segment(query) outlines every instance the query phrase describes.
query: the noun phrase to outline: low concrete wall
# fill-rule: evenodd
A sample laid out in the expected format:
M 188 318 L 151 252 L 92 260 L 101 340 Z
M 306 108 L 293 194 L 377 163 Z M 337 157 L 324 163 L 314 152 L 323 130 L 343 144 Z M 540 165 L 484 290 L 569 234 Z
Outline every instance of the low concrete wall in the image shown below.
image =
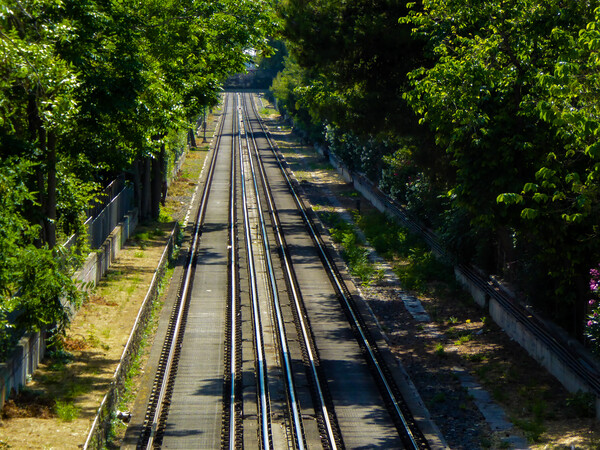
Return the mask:
M 0 363 L 0 409 L 13 392 L 18 392 L 27 382 L 40 363 L 44 356 L 45 348 L 45 337 L 43 333 L 38 332 L 36 333 L 30 333 L 22 337 L 17 345 L 10 358 L 4 363 Z
M 0 363 L 0 409 L 4 405 L 5 401 L 12 393 L 16 393 L 27 383 L 29 378 L 37 368 L 44 356 L 46 343 L 44 332 L 30 333 L 22 337 L 11 356 L 4 363 Z M 119 223 L 99 249 L 89 254 L 81 270 L 74 275 L 76 279 L 84 283 L 96 284 L 106 272 L 123 247 L 128 238 L 133 234 L 138 222 L 137 210 L 133 210 Z
M 125 215 L 122 221 L 116 226 L 108 237 L 100 247 L 95 251 L 89 254 L 82 268 L 75 274 L 75 278 L 83 283 L 91 283 L 95 286 L 100 280 L 106 272 L 112 263 L 118 256 L 128 238 L 132 235 L 138 223 L 138 209 L 134 209 Z
M 468 277 L 457 267 L 454 267 L 455 279 L 462 285 L 465 290 L 467 290 L 477 305 L 485 309 L 489 309 L 489 296 L 482 290 L 469 281 Z

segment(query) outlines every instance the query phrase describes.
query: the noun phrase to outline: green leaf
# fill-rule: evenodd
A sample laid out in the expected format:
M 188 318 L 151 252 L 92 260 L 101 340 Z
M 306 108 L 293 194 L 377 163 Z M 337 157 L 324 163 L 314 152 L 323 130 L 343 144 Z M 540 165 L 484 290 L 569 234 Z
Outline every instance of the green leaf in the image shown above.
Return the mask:
M 522 219 L 528 220 L 532 220 L 538 217 L 540 212 L 536 209 L 528 208 L 526 208 L 522 210 L 520 215 Z
M 514 204 L 518 204 L 523 203 L 523 196 L 519 194 L 513 193 L 504 193 L 499 195 L 498 194 L 497 199 L 496 198 L 497 203 L 504 203 L 508 205 Z
M 562 214 L 562 218 L 567 222 L 570 223 L 579 223 L 583 221 L 583 214 L 579 213 L 574 213 L 576 214 Z
M 600 157 L 600 142 L 594 142 L 596 143 L 590 145 L 586 147 L 585 152 L 586 155 L 593 159 L 599 159 Z

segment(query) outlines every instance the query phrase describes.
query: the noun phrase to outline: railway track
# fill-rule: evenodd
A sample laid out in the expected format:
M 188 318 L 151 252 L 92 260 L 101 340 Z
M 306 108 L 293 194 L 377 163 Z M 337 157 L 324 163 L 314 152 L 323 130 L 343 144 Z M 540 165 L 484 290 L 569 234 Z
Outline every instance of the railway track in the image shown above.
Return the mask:
M 190 244 L 178 301 L 174 308 L 137 448 L 177 447 L 182 448 L 351 448 L 367 445 L 384 448 L 428 448 L 428 444 L 412 416 L 349 291 L 317 229 L 261 119 L 250 94 L 227 94 Z

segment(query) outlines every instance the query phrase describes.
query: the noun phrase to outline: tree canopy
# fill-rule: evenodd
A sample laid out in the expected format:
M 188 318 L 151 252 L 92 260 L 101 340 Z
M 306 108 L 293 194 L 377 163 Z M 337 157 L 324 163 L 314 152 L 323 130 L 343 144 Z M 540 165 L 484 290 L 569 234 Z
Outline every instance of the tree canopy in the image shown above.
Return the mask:
M 0 324 L 6 325 L 7 314 L 16 308 L 24 312 L 22 326 L 28 330 L 50 325 L 63 326 L 68 320 L 62 300 L 76 302 L 78 297 L 71 275 L 86 247 L 84 238 L 78 246 L 67 249 L 62 245 L 72 233 L 84 233 L 85 211 L 101 187 L 119 173 L 130 173 L 138 195 L 151 184 L 160 188 L 167 162 L 176 148 L 169 148 L 170 136 L 192 128 L 204 108 L 218 103 L 221 83 L 229 74 L 242 71 L 249 57 L 245 50 L 253 48 L 259 53 L 269 53 L 268 40 L 277 26 L 270 3 L 263 0 L 148 0 L 134 1 L 94 0 L 5 0 L 0 6 L 0 186 L 2 193 L 0 247 L 3 256 L 0 265 Z M 157 208 L 144 208 L 141 216 L 158 215 Z M 159 205 L 154 187 L 152 204 Z
M 586 310 L 588 270 L 596 266 L 600 247 L 598 243 L 598 141 L 599 125 L 597 106 L 600 2 L 592 1 L 579 2 L 520 0 L 457 1 L 425 0 L 418 2 L 376 0 L 351 2 L 332 0 L 305 1 L 285 0 L 280 8 L 290 55 L 287 66 L 273 85 L 273 93 L 300 124 L 308 122 L 325 143 L 354 169 L 366 172 L 442 236 L 459 261 L 474 264 L 518 284 L 530 299 L 581 337 Z

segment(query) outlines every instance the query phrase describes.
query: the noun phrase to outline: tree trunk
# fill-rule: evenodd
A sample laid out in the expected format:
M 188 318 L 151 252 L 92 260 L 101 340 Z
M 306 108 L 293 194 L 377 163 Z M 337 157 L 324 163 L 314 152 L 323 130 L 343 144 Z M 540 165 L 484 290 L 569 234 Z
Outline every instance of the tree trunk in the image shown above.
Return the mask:
M 581 276 L 576 276 L 575 279 L 577 294 L 573 311 L 573 323 L 574 333 L 576 337 L 580 342 L 584 342 L 585 324 L 588 301 L 590 294 L 589 284 L 588 280 Z
M 135 205 L 141 217 L 142 205 L 142 200 L 141 169 L 141 164 L 139 158 L 136 158 L 133 164 L 134 174 L 134 191 Z
M 155 220 L 159 217 L 160 211 L 160 205 L 162 197 L 163 183 L 164 178 L 163 169 L 165 157 L 165 146 L 164 142 L 161 146 L 160 152 L 158 156 L 152 159 L 152 203 L 151 208 L 152 216 Z
M 41 247 L 46 241 L 46 222 L 45 218 L 46 208 L 46 189 L 44 173 L 41 166 L 37 165 L 35 170 L 36 174 L 37 194 L 37 201 L 38 205 L 33 212 L 30 220 L 39 223 L 40 227 L 40 234 L 35 243 L 37 247 Z M 33 146 L 37 140 L 43 152 L 46 139 L 45 132 L 42 126 L 35 96 L 31 95 L 28 100 L 27 108 L 28 126 L 28 140 Z
M 56 231 L 57 209 L 57 199 L 56 190 L 57 186 L 56 173 L 57 154 L 56 153 L 56 136 L 54 132 L 49 132 L 47 136 L 47 194 L 46 217 L 45 223 L 46 225 L 46 241 L 50 249 L 56 245 Z
M 40 230 L 39 237 L 35 243 L 36 247 L 40 248 L 46 240 L 46 230 L 45 223 L 44 210 L 42 205 L 46 205 L 45 194 L 45 182 L 43 170 L 40 166 L 37 166 L 35 170 L 36 171 L 37 195 L 37 201 L 40 206 L 35 207 L 35 220 L 40 226 Z
M 509 281 L 516 281 L 513 279 L 514 273 L 515 251 L 511 231 L 505 226 L 498 226 L 496 229 L 496 234 L 498 243 L 497 246 L 497 254 L 496 271 Z
M 145 157 L 144 160 L 143 183 L 142 192 L 142 198 L 141 219 L 144 220 L 149 218 L 151 210 L 151 157 Z
M 191 129 L 189 129 L 188 132 L 188 136 L 189 146 L 193 148 L 196 148 L 196 141 L 194 131 Z

